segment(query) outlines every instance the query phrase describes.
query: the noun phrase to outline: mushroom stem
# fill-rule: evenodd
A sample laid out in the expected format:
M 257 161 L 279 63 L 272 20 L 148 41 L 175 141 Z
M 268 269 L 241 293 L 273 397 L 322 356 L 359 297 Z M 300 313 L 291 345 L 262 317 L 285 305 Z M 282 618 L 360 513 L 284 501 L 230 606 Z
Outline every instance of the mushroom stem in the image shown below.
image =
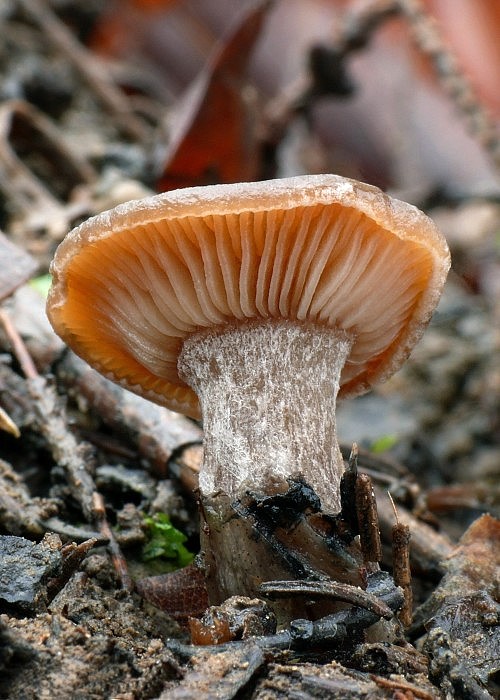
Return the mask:
M 184 342 L 178 364 L 180 374 L 198 395 L 201 404 L 205 436 L 205 456 L 200 478 L 201 496 L 208 496 L 217 491 L 224 493 L 233 501 L 246 489 L 268 494 L 276 493 L 276 484 L 290 477 L 301 477 L 314 489 L 321 500 L 323 512 L 336 513 L 340 510 L 339 484 L 344 467 L 336 436 L 335 407 L 341 372 L 352 344 L 352 338 L 344 331 L 336 331 L 308 324 L 270 319 L 263 322 L 220 328 L 192 335 Z

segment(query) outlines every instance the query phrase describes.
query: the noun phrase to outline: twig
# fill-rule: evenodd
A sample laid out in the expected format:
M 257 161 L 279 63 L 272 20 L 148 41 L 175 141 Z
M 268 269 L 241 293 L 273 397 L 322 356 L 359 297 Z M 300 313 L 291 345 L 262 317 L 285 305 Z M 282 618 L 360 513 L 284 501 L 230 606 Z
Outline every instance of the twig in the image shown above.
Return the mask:
M 18 360 L 27 379 L 28 388 L 33 401 L 34 414 L 41 434 L 45 437 L 55 461 L 64 468 L 71 494 L 80 505 L 85 516 L 91 522 L 96 522 L 102 535 L 109 541 L 109 549 L 123 588 L 131 591 L 132 585 L 125 563 L 106 517 L 104 502 L 97 490 L 93 479 L 89 471 L 90 454 L 87 445 L 78 442 L 67 427 L 67 417 L 62 407 L 54 386 L 48 383 L 45 378 L 39 375 L 21 337 L 17 332 L 8 315 L 4 310 L 0 309 L 0 322 L 3 326 Z
M 307 112 L 315 99 L 326 94 L 346 94 L 349 90 L 349 81 L 345 73 L 345 60 L 349 54 L 366 46 L 379 26 L 398 11 L 397 0 L 377 0 L 362 11 L 347 15 L 334 42 L 331 47 L 313 47 L 308 74 L 301 75 L 290 84 L 274 99 L 266 106 L 263 130 L 263 142 L 276 147 L 284 136 L 290 122 L 300 112 Z
M 423 700 L 436 700 L 436 698 L 441 696 L 431 694 L 415 685 L 401 680 L 392 680 L 378 676 L 374 674 L 370 674 L 371 679 L 380 687 L 386 689 L 397 691 L 398 690 L 412 694 L 408 696 L 406 694 L 405 697 L 420 698 Z
M 66 386 L 77 390 L 79 395 L 84 397 L 93 411 L 102 419 L 104 423 L 123 433 L 136 444 L 139 452 L 151 462 L 156 474 L 165 476 L 167 470 L 167 464 L 173 454 L 177 455 L 183 446 L 201 442 L 202 438 L 202 431 L 196 424 L 185 417 L 158 406 L 117 386 L 95 371 L 71 352 L 67 352 L 57 367 L 57 376 Z
M 0 322 L 3 326 L 6 335 L 10 343 L 23 372 L 27 379 L 32 380 L 36 380 L 39 376 L 37 369 L 22 340 L 11 321 L 9 316 L 6 311 L 0 308 Z
M 370 563 L 378 563 L 382 558 L 382 552 L 378 516 L 377 505 L 370 476 L 361 473 L 356 480 L 356 508 L 360 537 L 360 542 L 363 555 L 364 561 Z
M 15 111 L 21 101 L 12 101 L 1 106 L 0 113 L 0 188 L 7 193 L 19 210 L 25 212 L 34 207 L 38 210 L 45 212 L 50 212 L 50 216 L 55 218 L 60 216 L 61 205 L 55 197 L 49 190 L 29 169 L 16 154 L 9 141 L 9 134 Z
M 356 443 L 353 443 L 349 457 L 348 465 L 342 476 L 340 486 L 341 508 L 341 517 L 349 526 L 354 534 L 358 534 L 358 522 L 356 506 L 356 484 L 358 476 L 358 447 Z
M 444 534 L 438 532 L 426 523 L 419 520 L 408 511 L 404 506 L 398 505 L 399 522 L 409 525 L 412 534 L 411 559 L 414 568 L 433 580 L 439 580 L 445 572 L 443 564 L 453 550 L 453 542 Z M 392 529 L 394 522 L 394 515 L 393 510 L 387 498 L 387 492 L 376 487 L 375 491 L 377 497 L 379 521 L 383 539 L 388 542 L 392 540 Z
M 30 146 L 31 157 L 39 155 L 39 151 L 50 146 L 50 160 L 53 171 L 59 166 L 58 175 L 64 179 L 65 186 L 74 193 L 77 185 L 90 185 L 96 178 L 96 174 L 92 166 L 83 159 L 77 156 L 65 142 L 56 126 L 47 116 L 25 101 L 18 99 L 5 101 L 0 108 L 0 187 L 12 202 L 13 208 L 23 215 L 23 230 L 27 227 L 32 229 L 47 228 L 56 238 L 67 232 L 69 221 L 89 211 L 89 201 L 85 198 L 79 198 L 62 204 L 40 178 L 30 168 L 18 154 L 14 145 L 16 128 L 20 125 L 29 131 L 31 141 Z
M 305 596 L 312 598 L 330 598 L 352 604 L 373 612 L 379 616 L 390 619 L 394 616 L 389 606 L 374 595 L 358 587 L 334 581 L 305 581 L 274 581 L 262 583 L 259 588 L 260 593 L 272 599 L 284 597 Z
M 18 0 L 25 14 L 40 27 L 43 33 L 52 43 L 77 69 L 106 107 L 114 116 L 125 132 L 135 140 L 142 141 L 148 139 L 148 132 L 144 123 L 133 114 L 126 97 L 113 83 L 106 74 L 98 60 L 77 41 L 73 35 L 42 0 Z
M 361 550 L 366 568 L 371 571 L 377 571 L 382 557 L 382 551 L 377 506 L 371 479 L 366 473 L 358 474 L 358 445 L 353 443 L 349 457 L 347 468 L 342 477 L 340 486 L 341 500 L 341 509 L 340 518 L 348 524 L 354 534 L 359 534 Z
M 355 607 L 332 614 L 315 621 L 305 620 L 295 620 L 291 623 L 289 628 L 272 635 L 251 638 L 250 642 L 263 649 L 276 651 L 293 649 L 299 651 L 308 652 L 316 648 L 342 644 L 346 639 L 355 640 L 362 631 L 379 620 L 380 616 L 371 611 L 359 607 Z M 375 595 L 388 605 L 392 611 L 397 611 L 403 602 L 403 595 L 401 590 L 395 586 L 391 576 L 384 572 L 378 572 L 368 577 L 368 591 Z M 236 649 L 236 647 L 246 643 L 237 641 L 211 647 L 199 647 L 181 644 L 175 640 L 168 640 L 167 647 L 174 653 L 187 660 L 200 653 L 212 650 L 214 654 L 226 650 Z
M 62 466 L 65 471 L 71 494 L 80 505 L 85 516 L 90 523 L 93 519 L 92 498 L 95 488 L 93 479 L 88 469 L 91 458 L 89 446 L 78 442 L 72 433 L 68 431 L 66 415 L 54 385 L 49 384 L 43 376 L 28 379 L 28 387 L 34 403 L 34 413 L 40 432 L 46 440 L 56 463 Z
M 398 614 L 399 619 L 403 625 L 407 626 L 411 625 L 412 619 L 413 597 L 411 585 L 410 546 L 410 529 L 408 525 L 399 522 L 399 517 L 392 496 L 388 493 L 394 512 L 396 518 L 396 522 L 392 529 L 392 540 L 393 574 L 394 580 L 397 585 L 402 588 L 404 594 L 405 600 L 404 604 Z
M 122 588 L 130 592 L 133 590 L 133 582 L 129 574 L 126 562 L 122 554 L 119 546 L 110 527 L 106 517 L 106 513 L 104 501 L 100 493 L 94 490 L 93 497 L 93 512 L 96 523 L 102 536 L 108 539 L 108 546 L 115 570 L 118 574 Z
M 369 4 L 354 13 L 346 13 L 342 23 L 339 37 L 337 43 L 341 50 L 346 53 L 350 51 L 358 50 L 364 48 L 368 44 L 372 37 L 374 32 L 389 18 L 395 15 L 399 12 L 399 8 L 397 0 L 373 0 Z
M 471 134 L 478 139 L 490 156 L 496 168 L 500 168 L 500 136 L 496 125 L 476 94 L 472 86 L 460 66 L 452 50 L 445 44 L 436 22 L 431 15 L 427 13 L 420 0 L 398 0 L 398 4 L 413 31 L 414 39 L 419 49 L 431 59 L 437 76 L 441 81 L 444 88 L 456 105 L 466 121 Z

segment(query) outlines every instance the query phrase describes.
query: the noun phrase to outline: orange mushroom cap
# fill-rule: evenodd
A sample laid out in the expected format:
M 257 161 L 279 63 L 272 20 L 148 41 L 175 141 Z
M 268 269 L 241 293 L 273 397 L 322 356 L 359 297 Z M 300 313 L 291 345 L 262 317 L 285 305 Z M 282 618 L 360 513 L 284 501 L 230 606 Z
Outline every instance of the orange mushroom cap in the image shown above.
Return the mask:
M 431 220 L 412 205 L 387 197 L 378 188 L 334 175 L 313 175 L 261 182 L 189 188 L 130 202 L 90 219 L 69 233 L 57 250 L 51 269 L 53 280 L 46 311 L 55 330 L 77 354 L 110 379 L 155 402 L 196 418 L 201 414 L 196 394 L 178 376 L 177 361 L 185 338 L 206 328 L 230 326 L 261 320 L 282 319 L 345 330 L 355 339 L 341 375 L 340 396 L 356 396 L 392 374 L 400 367 L 423 332 L 438 301 L 450 264 L 448 245 Z

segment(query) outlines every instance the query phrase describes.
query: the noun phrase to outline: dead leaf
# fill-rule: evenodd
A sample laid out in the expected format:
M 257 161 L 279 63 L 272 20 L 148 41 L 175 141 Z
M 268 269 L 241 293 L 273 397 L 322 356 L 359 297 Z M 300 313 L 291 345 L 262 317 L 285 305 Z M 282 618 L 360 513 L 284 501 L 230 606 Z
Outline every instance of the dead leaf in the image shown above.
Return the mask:
M 255 126 L 253 90 L 245 79 L 245 70 L 249 56 L 259 35 L 270 2 L 259 0 L 250 11 L 244 14 L 230 34 L 217 50 L 208 64 L 188 90 L 171 117 L 170 142 L 163 157 L 164 169 L 157 185 L 159 192 L 186 186 L 254 180 L 258 171 L 258 152 Z

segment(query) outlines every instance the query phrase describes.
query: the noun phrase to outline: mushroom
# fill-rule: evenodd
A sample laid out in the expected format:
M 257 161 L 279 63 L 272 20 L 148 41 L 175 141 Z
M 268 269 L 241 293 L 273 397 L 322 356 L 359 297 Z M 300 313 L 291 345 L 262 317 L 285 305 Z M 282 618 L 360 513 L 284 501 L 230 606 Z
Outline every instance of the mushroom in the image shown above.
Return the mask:
M 300 476 L 318 493 L 324 511 L 334 514 L 340 510 L 339 483 L 344 468 L 336 436 L 335 409 L 337 396 L 354 397 L 395 373 L 422 334 L 439 299 L 450 263 L 446 242 L 429 218 L 409 204 L 392 199 L 375 187 L 333 175 L 314 175 L 262 182 L 189 188 L 125 204 L 85 221 L 62 241 L 52 264 L 53 284 L 46 307 L 53 327 L 71 348 L 108 378 L 153 401 L 194 418 L 204 418 L 204 462 L 199 479 L 202 503 L 219 491 L 235 502 L 246 489 L 265 494 L 279 493 L 287 479 Z

